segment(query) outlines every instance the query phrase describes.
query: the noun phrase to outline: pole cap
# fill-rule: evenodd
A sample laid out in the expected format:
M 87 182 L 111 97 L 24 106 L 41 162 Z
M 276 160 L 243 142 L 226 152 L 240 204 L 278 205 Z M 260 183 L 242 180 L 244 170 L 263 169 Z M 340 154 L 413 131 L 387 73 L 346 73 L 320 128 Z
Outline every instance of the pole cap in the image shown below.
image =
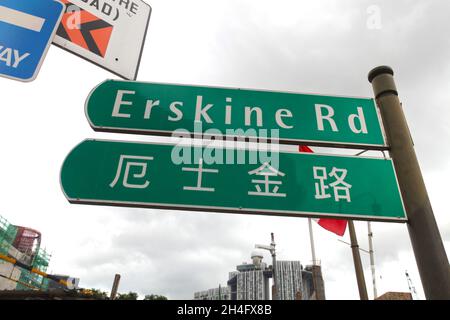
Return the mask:
M 373 79 L 378 76 L 384 74 L 389 74 L 393 76 L 394 74 L 394 72 L 392 68 L 388 66 L 379 66 L 370 71 L 368 77 L 369 82 L 372 83 Z

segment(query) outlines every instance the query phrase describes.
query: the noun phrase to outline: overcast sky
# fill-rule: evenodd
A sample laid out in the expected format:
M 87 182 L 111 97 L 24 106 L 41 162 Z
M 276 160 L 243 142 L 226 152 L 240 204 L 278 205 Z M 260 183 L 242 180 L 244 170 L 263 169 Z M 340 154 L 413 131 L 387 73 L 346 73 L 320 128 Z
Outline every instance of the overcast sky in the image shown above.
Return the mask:
M 450 175 L 450 62 L 450 40 L 448 36 L 450 4 L 448 0 L 398 0 L 394 1 L 334 0 L 305 1 L 225 0 L 149 0 L 153 10 L 138 79 L 144 81 L 371 97 L 373 92 L 366 76 L 373 67 L 386 64 L 393 67 L 397 84 L 435 214 L 448 253 L 450 249 L 450 218 L 447 204 Z M 53 255 L 49 271 L 81 278 L 80 286 L 99 288 L 109 292 L 115 273 L 123 275 L 119 292 L 136 291 L 142 295 L 153 293 L 165 295 L 172 299 L 191 299 L 194 292 L 226 284 L 228 273 L 243 261 L 249 261 L 255 243 L 270 243 L 270 232 L 275 232 L 279 260 L 298 260 L 307 265 L 311 260 L 307 219 L 103 207 L 70 205 L 60 189 L 59 174 L 63 160 L 73 147 L 86 138 L 97 138 L 142 141 L 155 141 L 153 137 L 94 133 L 84 115 L 84 102 L 91 89 L 104 80 L 116 76 L 54 46 L 50 50 L 36 81 L 26 84 L 0 78 L 2 101 L 0 123 L 0 213 L 14 224 L 32 227 L 42 232 L 44 244 Z M 373 223 L 378 292 L 409 290 L 404 271 L 409 272 L 420 298 L 424 296 L 406 226 L 401 224 Z M 316 225 L 314 231 L 318 258 L 322 261 L 327 299 L 359 299 L 350 247 L 338 241 L 338 237 Z M 361 247 L 367 249 L 367 222 L 356 222 L 356 228 Z M 369 296 L 372 297 L 369 256 L 362 253 Z M 381 21 L 379 26 L 370 19 L 379 10 Z M 348 233 L 341 239 L 349 242 Z

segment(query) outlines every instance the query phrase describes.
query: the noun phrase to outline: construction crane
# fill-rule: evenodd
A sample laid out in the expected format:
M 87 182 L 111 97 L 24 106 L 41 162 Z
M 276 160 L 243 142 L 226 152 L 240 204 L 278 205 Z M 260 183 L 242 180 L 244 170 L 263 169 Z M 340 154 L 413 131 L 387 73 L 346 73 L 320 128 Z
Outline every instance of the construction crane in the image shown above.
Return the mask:
M 419 300 L 417 292 L 407 271 L 406 269 L 405 273 L 407 280 L 409 288 L 409 290 L 413 298 L 413 300 Z

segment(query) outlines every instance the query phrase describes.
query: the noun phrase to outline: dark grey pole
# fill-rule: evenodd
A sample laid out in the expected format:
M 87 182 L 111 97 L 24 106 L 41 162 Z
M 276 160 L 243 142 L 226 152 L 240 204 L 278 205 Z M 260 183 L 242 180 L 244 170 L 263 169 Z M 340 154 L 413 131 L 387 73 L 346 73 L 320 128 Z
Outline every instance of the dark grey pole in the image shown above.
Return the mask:
M 450 300 L 450 272 L 449 263 L 438 227 L 433 213 L 414 148 L 412 140 L 399 98 L 393 75 L 393 70 L 385 65 L 374 69 L 369 74 L 369 82 L 372 84 L 376 100 L 380 110 L 390 149 L 390 154 L 395 166 L 400 187 L 408 218 L 408 228 L 412 245 L 425 294 L 427 299 Z
M 360 254 L 354 224 L 352 220 L 348 220 L 348 224 L 352 251 L 356 276 L 360 298 L 362 300 L 368 300 L 368 297 L 364 274 Z
M 374 256 L 373 241 L 373 234 L 371 226 L 371 222 L 367 222 L 368 228 L 368 234 L 369 250 L 370 262 L 371 266 L 372 280 L 374 300 L 378 297 L 376 283 L 375 262 Z
M 110 296 L 110 300 L 114 300 L 116 297 L 120 281 L 121 276 L 119 275 L 121 274 L 116 274 L 114 280 L 113 285 Z
M 275 246 L 276 246 L 274 238 L 274 233 L 271 233 L 271 251 L 273 267 L 273 282 L 274 290 L 272 300 L 279 300 L 278 281 L 276 273 L 277 269 L 276 264 L 276 251 Z

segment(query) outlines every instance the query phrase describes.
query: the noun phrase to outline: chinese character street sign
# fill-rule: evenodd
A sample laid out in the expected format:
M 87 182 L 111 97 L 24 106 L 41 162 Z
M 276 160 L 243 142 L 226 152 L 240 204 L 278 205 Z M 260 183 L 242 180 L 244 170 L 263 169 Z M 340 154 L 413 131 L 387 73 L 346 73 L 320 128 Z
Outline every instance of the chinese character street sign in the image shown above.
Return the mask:
M 140 0 L 62 0 L 66 5 L 66 10 L 53 42 L 54 44 L 79 56 L 126 79 L 132 80 L 136 79 L 142 54 L 151 12 L 151 6 Z
M 182 130 L 189 133 L 201 133 L 204 137 L 217 136 L 274 138 L 274 130 L 279 130 L 277 134 L 281 143 L 349 147 L 364 147 L 372 149 L 386 149 L 385 143 L 376 106 L 373 99 L 365 98 L 351 98 L 289 93 L 175 85 L 108 80 L 95 88 L 88 98 L 86 104 L 86 114 L 93 130 L 102 131 L 160 135 L 170 135 L 176 130 Z
M 250 150 L 184 146 L 91 140 L 86 140 L 76 147 L 66 158 L 61 171 L 61 186 L 69 202 L 74 203 L 155 208 L 289 216 L 318 217 L 330 217 L 350 219 L 404 222 L 406 217 L 395 174 L 391 160 L 367 158 L 294 153 L 274 153 Z
M 42 64 L 55 33 L 61 19 L 64 9 L 64 5 L 60 2 L 52 0 L 29 0 L 25 1 L 11 0 L 2 0 L 0 3 L 0 75 L 12 79 L 23 81 L 31 81 L 35 79 Z

